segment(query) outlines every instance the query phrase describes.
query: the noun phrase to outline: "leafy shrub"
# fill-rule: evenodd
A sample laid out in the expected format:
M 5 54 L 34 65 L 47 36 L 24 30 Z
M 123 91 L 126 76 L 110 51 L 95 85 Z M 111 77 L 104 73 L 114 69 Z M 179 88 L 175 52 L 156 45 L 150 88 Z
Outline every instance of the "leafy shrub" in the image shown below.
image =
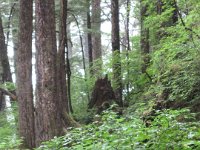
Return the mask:
M 138 149 L 147 149 L 151 150 L 162 149 L 160 150 L 169 149 L 185 150 L 192 149 L 199 149 L 200 147 L 199 137 L 200 133 L 199 126 L 199 122 L 194 122 L 190 120 L 194 116 L 186 109 L 182 110 L 166 110 L 162 112 L 158 112 L 157 116 L 154 119 L 149 127 L 146 127 L 141 119 L 137 116 L 129 116 L 119 117 L 115 112 L 109 111 L 105 111 L 100 122 L 94 122 L 94 123 L 81 128 L 69 129 L 69 132 L 64 137 L 55 138 L 50 141 L 45 142 L 37 149 L 64 149 L 77 150 L 85 149 L 89 150 L 98 149 L 112 150 L 121 149 L 125 150 Z M 182 118 L 181 122 L 176 120 Z
M 16 119 L 18 115 L 17 112 L 17 108 L 14 102 L 10 108 L 6 108 L 3 112 L 0 112 L 0 149 L 14 149 L 18 148 L 18 146 L 23 142 L 21 141 L 23 140 L 19 139 L 17 131 L 17 119 Z

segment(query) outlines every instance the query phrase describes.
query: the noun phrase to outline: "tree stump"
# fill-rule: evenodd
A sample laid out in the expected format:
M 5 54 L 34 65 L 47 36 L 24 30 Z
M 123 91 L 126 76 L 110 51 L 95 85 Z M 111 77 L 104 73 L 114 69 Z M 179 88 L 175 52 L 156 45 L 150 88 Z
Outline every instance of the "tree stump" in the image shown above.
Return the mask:
M 105 78 L 101 78 L 96 81 L 95 84 L 90 101 L 88 105 L 88 109 L 97 108 L 97 112 L 99 113 L 108 108 L 112 102 L 114 99 L 115 101 L 115 96 L 114 91 L 111 85 L 111 83 L 108 79 L 107 75 L 106 74 Z

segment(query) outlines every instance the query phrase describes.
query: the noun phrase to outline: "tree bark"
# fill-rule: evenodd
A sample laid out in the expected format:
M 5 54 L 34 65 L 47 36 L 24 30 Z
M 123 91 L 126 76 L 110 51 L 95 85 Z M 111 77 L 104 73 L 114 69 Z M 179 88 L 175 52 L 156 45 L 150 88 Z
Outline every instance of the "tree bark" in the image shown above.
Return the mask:
M 7 106 L 5 104 L 7 103 L 5 102 L 4 92 L 2 90 L 0 90 L 0 112 L 3 111 L 5 108 Z M 2 68 L 2 64 L 0 63 L 0 87 L 3 84 L 3 76 L 2 75 L 3 75 L 3 68 Z M 1 88 L 0 88 L 1 89 Z
M 67 95 L 67 89 L 66 72 L 67 74 L 66 69 L 67 69 L 65 59 L 66 61 L 65 54 L 65 49 L 67 45 L 67 31 L 66 33 L 67 26 L 66 28 L 67 21 L 66 23 L 67 17 L 67 0 L 60 0 L 60 19 L 59 44 L 59 48 L 57 58 L 57 72 L 60 72 L 56 74 L 58 75 L 57 81 L 58 85 L 57 85 L 60 102 L 60 103 L 64 104 L 62 106 L 64 110 L 68 112 L 73 111 L 71 107 L 71 109 L 70 111 L 69 104 L 69 103 Z
M 129 78 L 130 74 L 129 76 L 130 73 L 130 69 L 129 71 L 130 66 L 128 65 L 130 65 L 129 60 L 129 53 L 131 49 L 130 44 L 130 37 L 129 30 L 130 16 L 130 12 L 131 4 L 130 0 L 127 0 L 126 3 L 126 12 L 127 14 L 126 19 L 126 23 L 125 27 L 126 31 L 126 52 L 127 66 L 126 65 L 127 69 L 127 82 L 126 86 L 127 94 L 126 100 L 127 98 L 129 101 L 130 90 L 129 92 L 130 86 L 130 82 L 129 80 L 130 76 Z
M 88 47 L 87 45 L 88 49 L 88 53 L 89 61 L 89 65 L 90 75 L 93 75 L 92 67 L 93 65 L 93 58 L 92 45 L 92 41 L 91 26 L 91 22 L 90 7 L 90 0 L 88 0 L 87 3 L 88 6 L 87 11 L 87 27 L 88 31 L 87 36 Z
M 117 102 L 121 107 L 123 106 L 122 95 L 122 82 L 121 69 L 121 65 L 120 48 L 120 40 L 119 29 L 120 31 L 119 24 L 119 4 L 118 0 L 112 0 L 111 2 L 111 6 L 112 24 L 112 43 L 113 61 L 113 78 L 115 93 L 116 98 Z
M 5 82 L 12 82 L 12 76 L 10 68 L 10 66 L 7 53 L 7 45 L 6 47 L 4 32 L 3 28 L 3 24 L 1 16 L 1 13 L 0 15 L 0 84 L 3 84 Z M 0 109 L 1 111 L 5 109 L 6 105 L 5 97 L 4 96 L 4 92 L 2 91 L 0 91 Z
M 17 80 L 17 93 L 19 109 L 19 131 L 20 137 L 23 137 L 23 147 L 32 149 L 31 148 L 35 147 L 35 134 L 34 113 L 33 95 L 32 82 L 32 33 L 33 25 L 32 27 L 33 13 L 33 1 L 31 0 L 20 0 L 20 18 L 19 47 L 17 51 L 17 57 L 16 66 L 17 70 L 16 74 Z
M 14 5 L 13 11 L 11 23 L 12 29 L 12 40 L 13 44 L 14 58 L 14 71 L 16 74 L 16 66 L 17 56 L 16 52 L 17 54 L 18 45 L 18 41 L 19 25 L 19 3 L 17 2 L 15 2 L 15 7 Z M 18 0 L 14 0 L 16 1 Z
M 7 47 L 5 42 L 5 38 L 3 29 L 2 20 L 0 16 L 0 60 L 2 65 L 3 73 L 3 82 L 12 82 L 12 75 L 11 73 L 9 61 L 7 53 Z
M 40 146 L 41 142 L 49 140 L 56 136 L 62 135 L 63 131 L 62 124 L 60 116 L 59 108 L 60 104 L 58 97 L 57 84 L 57 80 L 56 60 L 57 56 L 56 43 L 55 20 L 55 7 L 54 0 L 36 0 L 35 10 L 36 18 L 36 78 L 37 76 L 36 85 L 36 124 L 36 146 Z
M 67 45 L 66 58 L 66 68 L 67 80 L 67 84 L 68 98 L 70 111 L 73 113 L 73 110 L 71 96 L 71 64 L 70 60 L 72 57 L 72 46 L 73 46 L 71 42 L 71 38 L 70 27 L 70 22 L 67 26 L 67 33 L 66 37 L 67 35 L 67 40 L 65 45 Z
M 145 18 L 148 16 L 147 11 L 147 4 L 145 4 L 143 0 L 141 0 L 140 3 L 140 22 L 141 20 L 140 25 L 141 25 L 140 32 L 141 35 L 140 40 L 140 45 L 142 57 L 143 61 L 141 71 L 143 72 L 141 73 L 146 73 L 146 70 L 149 64 L 150 60 L 149 55 L 150 51 L 149 36 L 149 28 L 145 27 Z
M 2 58 L 3 60 L 3 51 L 5 51 L 5 39 L 4 35 L 2 22 L 1 17 L 0 15 L 0 85 L 3 84 L 4 80 L 4 72 Z M 0 111 L 3 111 L 5 108 L 5 99 L 3 91 L 0 91 Z
M 101 76 L 102 64 L 102 57 L 101 40 L 101 8 L 100 3 L 101 5 L 101 0 L 92 0 L 92 15 L 91 20 L 92 34 L 92 44 L 93 54 L 92 52 L 93 58 L 93 64 L 96 60 L 97 62 L 95 64 L 95 68 L 93 73 L 97 76 L 99 77 Z

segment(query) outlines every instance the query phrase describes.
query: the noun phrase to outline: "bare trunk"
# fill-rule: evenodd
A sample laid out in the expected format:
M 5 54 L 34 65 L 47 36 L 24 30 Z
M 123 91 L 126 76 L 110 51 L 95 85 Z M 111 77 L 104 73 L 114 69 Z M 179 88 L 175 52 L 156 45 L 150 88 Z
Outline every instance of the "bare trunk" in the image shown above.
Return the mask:
M 111 5 L 112 23 L 112 43 L 113 61 L 113 78 L 115 93 L 116 98 L 117 102 L 120 106 L 123 106 L 122 95 L 122 82 L 121 69 L 121 65 L 120 48 L 120 40 L 119 29 L 120 31 L 119 24 L 119 4 L 118 0 L 113 0 L 111 1 Z
M 4 110 L 6 106 L 5 105 L 5 101 L 4 92 L 0 90 L 0 112 Z M 2 79 L 3 69 L 1 63 L 0 64 L 0 85 L 3 84 L 3 77 Z
M 20 137 L 23 137 L 23 147 L 32 149 L 31 148 L 35 147 L 35 134 L 34 113 L 33 95 L 32 82 L 32 32 L 33 6 L 33 2 L 32 0 L 26 1 L 28 0 L 20 0 L 20 21 L 19 44 L 20 42 L 19 47 L 17 51 L 17 59 L 16 63 L 17 73 L 17 93 L 19 108 L 19 131 Z
M 55 7 L 54 0 L 35 0 L 36 6 L 36 35 L 36 78 L 37 76 L 36 85 L 36 124 L 36 146 L 38 146 L 44 141 L 51 139 L 55 136 L 61 135 L 63 132 L 62 124 L 60 116 L 59 107 L 59 103 L 57 87 L 57 80 L 56 59 L 57 55 L 56 44 L 55 21 Z
M 67 47 L 66 56 L 66 66 L 67 82 L 68 95 L 69 107 L 70 111 L 73 112 L 71 97 L 71 69 L 70 58 L 72 58 L 72 48 L 70 28 L 70 24 L 68 24 L 67 27 L 67 39 L 66 43 Z
M 16 74 L 16 66 L 17 56 L 16 52 L 17 54 L 18 44 L 18 40 L 19 24 L 19 3 L 16 2 L 15 6 L 14 7 L 12 18 L 11 25 L 13 29 L 12 30 L 12 40 L 13 44 L 14 58 L 14 70 Z
M 88 5 L 87 3 L 88 7 L 87 10 L 88 8 L 87 15 L 87 27 L 88 31 L 87 36 L 88 47 L 87 45 L 88 49 L 88 53 L 89 61 L 89 65 L 90 75 L 94 74 L 93 73 L 92 69 L 93 63 L 93 58 L 92 45 L 92 41 L 91 26 L 91 22 L 90 7 L 90 1 L 88 0 Z
M 146 70 L 148 66 L 150 61 L 149 54 L 150 50 L 149 37 L 149 29 L 144 25 L 145 19 L 147 16 L 147 4 L 143 4 L 145 3 L 141 0 L 140 4 L 141 6 L 139 7 L 141 7 L 140 11 L 141 23 L 140 21 L 141 26 L 140 30 L 141 34 L 140 43 L 141 52 L 143 61 L 141 71 L 143 72 L 141 73 L 146 73 Z
M 131 4 L 130 0 L 127 0 L 126 5 L 126 14 L 127 12 L 126 21 L 126 51 L 127 67 L 127 82 L 126 86 L 127 92 L 127 98 L 129 101 L 129 95 L 130 93 L 129 88 L 130 90 L 130 85 L 129 76 L 130 72 L 129 67 L 130 69 L 129 63 L 130 65 L 129 60 L 129 51 L 131 50 L 130 45 L 130 41 L 129 30 L 130 16 L 130 12 Z
M 95 68 L 94 73 L 95 75 L 100 77 L 102 72 L 101 73 L 102 67 L 102 58 L 101 41 L 101 8 L 100 3 L 101 5 L 101 0 L 92 0 L 92 15 L 91 22 L 92 20 L 91 25 L 93 34 L 92 35 L 92 44 L 93 54 L 92 52 L 93 58 L 93 64 L 97 59 L 97 62 L 95 64 Z
M 57 72 L 60 72 L 56 75 L 58 75 L 57 81 L 58 85 L 57 85 L 60 102 L 62 105 L 63 112 L 66 111 L 69 113 L 69 104 L 67 94 L 67 90 L 66 73 L 67 73 L 66 70 L 65 53 L 65 49 L 67 45 L 67 34 L 66 30 L 67 10 L 67 0 L 60 0 L 60 24 L 59 41 L 59 47 L 57 61 Z
M 12 80 L 9 62 L 7 52 L 7 47 L 5 43 L 5 38 L 3 29 L 3 25 L 1 17 L 1 13 L 0 16 L 0 85 L 4 83 L 5 82 L 12 82 Z M 4 94 L 1 90 L 0 92 L 0 111 L 4 110 L 6 106 L 6 102 L 5 99 Z
M 3 28 L 1 17 L 0 18 L 0 59 L 3 71 L 3 82 L 12 82 L 12 75 L 11 73 L 9 61 L 7 53 L 7 47 L 5 42 L 5 38 Z
M 3 84 L 4 77 L 2 76 L 4 76 L 3 73 L 4 73 L 3 71 L 4 69 L 3 70 L 3 65 L 2 58 L 3 60 L 3 55 L 2 55 L 5 48 L 5 39 L 3 29 L 1 17 L 0 15 L 0 85 Z M 5 102 L 4 94 L 1 90 L 0 93 L 0 111 L 3 111 L 5 108 L 5 104 L 4 106 Z

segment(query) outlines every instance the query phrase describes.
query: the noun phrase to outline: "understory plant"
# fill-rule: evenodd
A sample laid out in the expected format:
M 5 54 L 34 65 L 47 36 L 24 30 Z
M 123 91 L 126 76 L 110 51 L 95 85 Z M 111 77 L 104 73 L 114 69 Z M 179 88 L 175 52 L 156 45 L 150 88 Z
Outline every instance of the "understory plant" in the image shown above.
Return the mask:
M 17 111 L 17 107 L 15 103 L 12 103 L 11 107 L 7 107 L 4 111 L 0 112 L 0 149 L 17 149 L 22 142 L 22 140 L 18 137 L 17 126 L 18 126 L 17 122 L 17 118 L 18 114 Z
M 60 137 L 56 137 L 50 141 L 44 142 L 38 149 L 44 149 L 79 150 L 85 149 L 90 150 L 96 149 L 109 150 L 114 150 L 118 149 L 129 150 L 135 149 L 146 150 L 158 150 L 156 149 L 165 150 L 167 149 L 172 150 L 185 150 L 200 149 L 200 143 L 199 139 L 200 135 L 199 123 L 194 120 L 193 116 L 188 109 L 183 109 L 181 110 L 168 110 L 158 111 L 151 121 L 151 124 L 147 127 L 139 115 L 129 115 L 132 113 L 128 113 L 128 115 L 122 116 L 118 116 L 116 112 L 110 111 L 105 111 L 101 117 L 100 115 L 98 120 L 93 123 L 88 125 L 81 128 L 70 128 L 68 132 L 65 136 Z

